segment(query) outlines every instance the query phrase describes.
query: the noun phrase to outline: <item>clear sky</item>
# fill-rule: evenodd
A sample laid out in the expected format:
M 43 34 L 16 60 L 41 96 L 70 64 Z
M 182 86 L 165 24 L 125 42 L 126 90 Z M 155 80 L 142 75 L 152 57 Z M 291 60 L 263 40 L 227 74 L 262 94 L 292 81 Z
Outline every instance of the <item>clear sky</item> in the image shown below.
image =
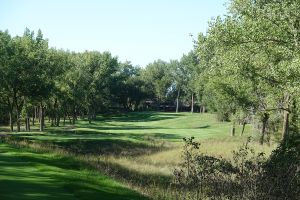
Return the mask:
M 217 16 L 226 14 L 226 0 L 0 0 L 0 30 L 4 30 L 8 29 L 12 36 L 23 34 L 25 28 L 36 31 L 40 28 L 52 47 L 67 49 L 74 51 L 95 50 L 102 51 L 110 51 L 114 56 L 118 56 L 121 61 L 129 60 L 135 65 L 143 66 L 157 59 L 169 61 L 171 59 L 179 59 L 185 53 L 189 52 L 193 48 L 192 38 L 188 35 L 192 33 L 196 39 L 198 32 L 205 32 L 208 26 L 207 22 L 212 18 Z

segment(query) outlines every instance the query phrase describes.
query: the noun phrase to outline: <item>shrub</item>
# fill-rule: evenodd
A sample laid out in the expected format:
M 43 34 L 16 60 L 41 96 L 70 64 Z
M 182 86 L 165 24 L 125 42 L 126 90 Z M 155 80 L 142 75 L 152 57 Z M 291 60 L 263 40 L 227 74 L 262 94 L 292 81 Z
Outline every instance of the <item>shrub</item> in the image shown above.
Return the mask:
M 185 143 L 183 153 L 183 162 L 180 167 L 174 170 L 174 177 L 173 186 L 176 190 L 175 198 L 180 199 L 279 199 L 300 199 L 299 184 L 299 169 L 300 171 L 299 147 L 281 145 L 274 151 L 269 159 L 266 159 L 263 153 L 256 154 L 254 150 L 249 147 L 250 138 L 238 150 L 233 152 L 233 160 L 226 160 L 221 157 L 218 158 L 206 155 L 200 152 L 200 143 L 194 141 L 193 137 L 190 138 L 184 138 Z
M 280 199 L 296 200 L 300 199 L 300 143 L 298 139 L 294 137 L 283 143 L 275 150 L 267 161 L 264 166 L 264 174 L 260 178 L 260 179 L 262 194 L 264 194 L 263 199 L 275 199 L 282 200 Z

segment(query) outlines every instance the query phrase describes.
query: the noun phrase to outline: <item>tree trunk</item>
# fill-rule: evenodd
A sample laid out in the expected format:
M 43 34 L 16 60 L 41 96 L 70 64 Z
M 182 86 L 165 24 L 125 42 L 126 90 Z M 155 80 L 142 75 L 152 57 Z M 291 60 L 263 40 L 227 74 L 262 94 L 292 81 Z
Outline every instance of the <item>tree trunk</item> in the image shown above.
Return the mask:
M 69 123 L 70 124 L 72 124 L 72 120 L 70 116 L 71 115 L 68 115 Z
M 40 107 L 37 107 L 36 109 L 36 113 L 38 120 L 39 124 L 41 122 L 40 117 Z
M 260 144 L 263 145 L 264 141 L 264 138 L 266 130 L 267 123 L 269 118 L 269 114 L 268 113 L 264 113 L 263 119 L 262 122 L 261 136 L 260 140 Z
M 60 116 L 57 116 L 56 121 L 56 126 L 59 127 L 60 125 Z
M 241 137 L 244 133 L 245 128 L 246 124 L 246 121 L 244 119 L 242 126 Z
M 20 118 L 20 112 L 19 107 L 17 102 L 16 93 L 15 95 L 15 99 L 14 102 L 15 100 L 16 114 L 17 128 L 17 132 L 20 132 L 21 123 Z
M 66 113 L 64 113 L 63 125 L 65 126 L 66 124 Z
M 32 121 L 32 126 L 36 125 L 35 124 L 36 112 L 36 108 L 35 106 L 33 110 Z
M 76 113 L 75 104 L 73 107 L 73 116 L 72 123 L 74 126 L 76 118 Z
M 20 105 L 19 107 L 18 102 L 17 93 L 15 89 L 13 89 L 13 103 L 15 104 L 16 110 L 16 114 L 17 128 L 17 132 L 20 132 L 21 123 L 20 120 Z
M 195 112 L 194 111 L 194 94 L 192 92 L 191 103 L 191 113 Z
M 66 120 L 66 112 L 67 111 L 63 110 L 63 126 L 65 126 Z
M 26 118 L 27 127 L 26 125 L 27 129 L 26 131 L 30 132 L 30 117 L 28 115 Z
M 44 131 L 44 109 L 42 103 L 40 105 L 39 111 L 40 125 L 40 131 Z
M 235 132 L 236 128 L 235 125 L 235 121 L 233 121 L 231 132 L 231 136 L 235 136 Z
M 282 136 L 282 140 L 286 140 L 288 136 L 289 122 L 289 110 L 288 112 L 289 106 L 290 96 L 289 94 L 285 94 L 284 97 L 284 107 L 285 109 L 283 111 L 283 123 Z
M 29 131 L 28 122 L 29 121 L 28 118 L 27 113 L 26 115 L 24 123 L 25 121 L 25 129 L 27 133 Z
M 12 114 L 13 116 L 11 109 L 9 112 L 9 119 L 10 131 L 13 132 L 13 121 L 12 116 L 13 118 Z
M 60 122 L 60 115 L 58 114 L 56 114 L 56 117 L 54 119 L 54 123 L 56 127 L 58 127 Z
M 282 140 L 283 140 L 287 139 L 288 135 L 289 123 L 289 112 L 285 110 L 284 110 L 283 114 L 284 116 L 283 125 L 282 136 Z
M 30 118 L 28 118 L 28 125 L 29 133 L 31 131 L 30 122 Z
M 92 119 L 91 115 L 90 108 L 88 108 L 88 121 L 90 125 L 91 123 L 91 117 Z
M 7 97 L 7 103 L 9 110 L 9 114 L 8 112 L 9 116 L 9 121 L 10 131 L 13 132 L 13 101 L 12 103 L 9 97 Z
M 205 113 L 206 111 L 206 109 L 204 105 L 202 108 L 202 113 Z
M 30 123 L 29 125 L 30 121 L 29 118 L 28 109 L 26 107 L 26 101 L 24 100 L 25 109 L 26 113 L 25 114 L 25 122 L 24 120 L 25 124 L 25 128 L 26 132 L 29 132 L 30 130 Z
M 57 111 L 59 110 L 58 107 L 58 100 L 56 97 L 55 100 L 53 108 L 53 117 L 54 123 L 53 121 L 53 126 L 58 126 L 59 124 L 58 120 L 60 120 L 60 113 Z
M 16 113 L 17 117 L 16 115 L 17 127 L 17 132 L 20 132 L 21 123 L 20 120 L 20 116 L 19 109 L 17 107 L 19 106 L 16 106 Z
M 25 124 L 25 130 L 27 133 L 28 129 L 28 120 L 27 115 L 24 120 Z
M 178 113 L 179 103 L 180 89 L 179 89 L 177 94 L 176 103 L 176 113 Z

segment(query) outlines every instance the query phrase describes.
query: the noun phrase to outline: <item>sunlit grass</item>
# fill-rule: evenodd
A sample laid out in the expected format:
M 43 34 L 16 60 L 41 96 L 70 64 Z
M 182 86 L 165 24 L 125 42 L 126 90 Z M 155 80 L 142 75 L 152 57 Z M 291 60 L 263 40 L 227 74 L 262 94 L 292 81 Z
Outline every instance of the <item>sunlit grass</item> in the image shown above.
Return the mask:
M 75 126 L 68 124 L 63 127 L 50 127 L 48 123 L 45 131 L 41 133 L 37 131 L 38 127 L 33 127 L 34 132 L 26 133 L 7 133 L 18 138 L 25 138 L 35 142 L 29 146 L 30 148 L 51 152 L 51 148 L 73 157 L 79 158 L 83 160 L 87 163 L 92 163 L 93 167 L 142 192 L 152 195 L 160 189 L 159 182 L 167 177 L 171 177 L 174 169 L 182 162 L 182 152 L 183 142 L 182 138 L 192 136 L 201 143 L 200 152 L 218 157 L 220 156 L 227 159 L 232 159 L 232 152 L 240 147 L 250 135 L 254 140 L 249 144 L 258 152 L 263 152 L 268 156 L 277 145 L 272 140 L 270 146 L 266 145 L 261 146 L 257 142 L 258 135 L 251 125 L 247 125 L 244 135 L 240 137 L 241 125 L 237 125 L 236 136 L 230 137 L 231 122 L 218 122 L 214 114 L 184 113 L 139 112 L 119 115 L 98 116 L 96 121 L 89 124 L 87 120 L 78 120 Z M 51 144 L 50 151 L 47 146 L 43 150 L 43 144 Z M 42 146 L 34 146 L 35 143 L 42 144 Z M 154 184 L 152 191 L 151 188 L 149 184 Z

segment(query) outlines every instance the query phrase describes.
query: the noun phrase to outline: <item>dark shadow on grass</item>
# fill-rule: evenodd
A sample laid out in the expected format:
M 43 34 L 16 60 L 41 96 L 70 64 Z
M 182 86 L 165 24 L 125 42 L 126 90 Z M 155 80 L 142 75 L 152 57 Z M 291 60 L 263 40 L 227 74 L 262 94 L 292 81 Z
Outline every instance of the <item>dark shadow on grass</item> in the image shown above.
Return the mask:
M 97 121 L 105 122 L 106 121 L 126 122 L 143 122 L 156 121 L 169 119 L 173 119 L 184 115 L 182 114 L 176 113 L 178 114 L 172 113 L 166 113 L 148 112 L 134 112 L 130 113 L 117 114 L 109 115 L 102 115 L 97 117 L 96 120 Z
M 178 135 L 166 134 L 162 133 L 144 134 L 126 134 L 118 133 L 88 134 L 72 134 L 66 135 L 70 138 L 66 140 L 63 136 L 59 137 L 54 136 L 54 139 L 48 139 L 48 140 L 40 138 L 36 139 L 34 137 L 30 137 L 10 136 L 10 139 L 16 141 L 27 141 L 27 143 L 38 143 L 42 145 L 47 145 L 44 147 L 57 147 L 65 150 L 72 153 L 79 154 L 103 155 L 124 156 L 133 156 L 148 155 L 164 150 L 170 149 L 172 147 L 165 145 L 167 143 L 163 139 L 182 139 Z M 78 136 L 74 138 L 72 136 Z
M 46 134 L 44 133 L 33 133 L 28 132 L 24 133 L 20 133 L 14 134 L 8 134 L 11 136 L 16 137 L 20 137 L 35 136 L 46 136 Z
M 32 140 L 37 140 L 35 141 L 44 140 L 41 138 L 45 137 L 46 138 L 50 136 L 55 138 L 52 140 L 61 141 L 59 140 L 64 140 L 67 138 L 73 138 L 71 139 L 66 139 L 69 140 L 77 140 L 75 139 L 89 140 L 93 139 L 94 140 L 101 140 L 109 138 L 112 141 L 119 139 L 124 138 L 124 140 L 129 139 L 133 139 L 141 141 L 146 141 L 144 142 L 151 141 L 151 143 L 153 139 L 157 140 L 164 139 L 172 139 L 170 140 L 182 139 L 182 137 L 176 134 L 162 133 L 113 133 L 101 132 L 97 132 L 82 130 L 75 130 L 71 131 L 55 131 L 44 134 L 28 133 L 21 134 L 15 135 L 9 135 L 15 139 L 20 138 L 29 138 Z M 34 136 L 39 136 L 39 139 L 35 139 Z
M 34 153 L 23 156 L 24 149 L 6 148 L 6 150 L 0 142 L 0 161 L 1 159 L 0 166 L 0 199 L 22 199 L 29 200 L 41 199 L 45 200 L 60 199 L 68 200 L 75 199 L 104 199 L 108 200 L 125 199 L 127 200 L 132 199 L 147 199 L 133 191 L 115 184 L 111 185 L 105 177 L 101 176 L 100 180 L 93 175 L 86 174 L 84 175 L 81 174 L 76 166 L 82 165 L 85 163 L 78 163 L 70 157 L 60 158 L 52 157 L 49 159 L 42 156 L 44 155 Z M 54 166 L 59 168 L 60 173 L 53 171 L 49 168 Z M 42 166 L 46 166 L 43 172 L 39 167 L 39 171 L 35 166 Z M 8 150 L 15 153 L 13 154 L 3 154 L 3 152 Z M 80 168 L 88 166 L 86 164 Z M 19 151 L 21 155 L 17 155 Z
M 210 125 L 202 125 L 204 126 L 194 127 L 197 129 L 203 129 L 211 127 Z
M 87 128 L 97 130 L 143 130 L 160 129 L 170 129 L 168 128 L 163 127 L 147 126 L 138 126 L 126 125 L 110 126 L 91 125 L 80 125 L 80 128 Z
M 48 159 L 39 158 L 27 156 L 13 156 L 6 158 L 3 156 L 1 156 L 1 159 L 0 166 L 5 167 L 3 166 L 12 167 L 18 167 L 31 166 L 33 167 L 37 164 L 35 163 L 40 163 L 53 166 L 64 169 L 69 169 L 78 170 L 80 169 L 80 165 L 78 163 L 72 162 L 73 160 L 69 158 L 57 158 L 52 160 Z M 41 155 L 43 154 L 41 153 L 40 153 Z M 0 173 L 1 175 L 1 171 Z
M 156 145 L 155 144 L 151 145 L 144 143 L 133 142 L 128 140 L 113 139 L 91 140 L 78 139 L 74 140 L 59 142 L 53 142 L 53 144 L 61 148 L 73 153 L 80 154 L 106 155 L 123 156 L 136 156 L 155 153 L 164 149 L 166 149 L 162 146 Z

